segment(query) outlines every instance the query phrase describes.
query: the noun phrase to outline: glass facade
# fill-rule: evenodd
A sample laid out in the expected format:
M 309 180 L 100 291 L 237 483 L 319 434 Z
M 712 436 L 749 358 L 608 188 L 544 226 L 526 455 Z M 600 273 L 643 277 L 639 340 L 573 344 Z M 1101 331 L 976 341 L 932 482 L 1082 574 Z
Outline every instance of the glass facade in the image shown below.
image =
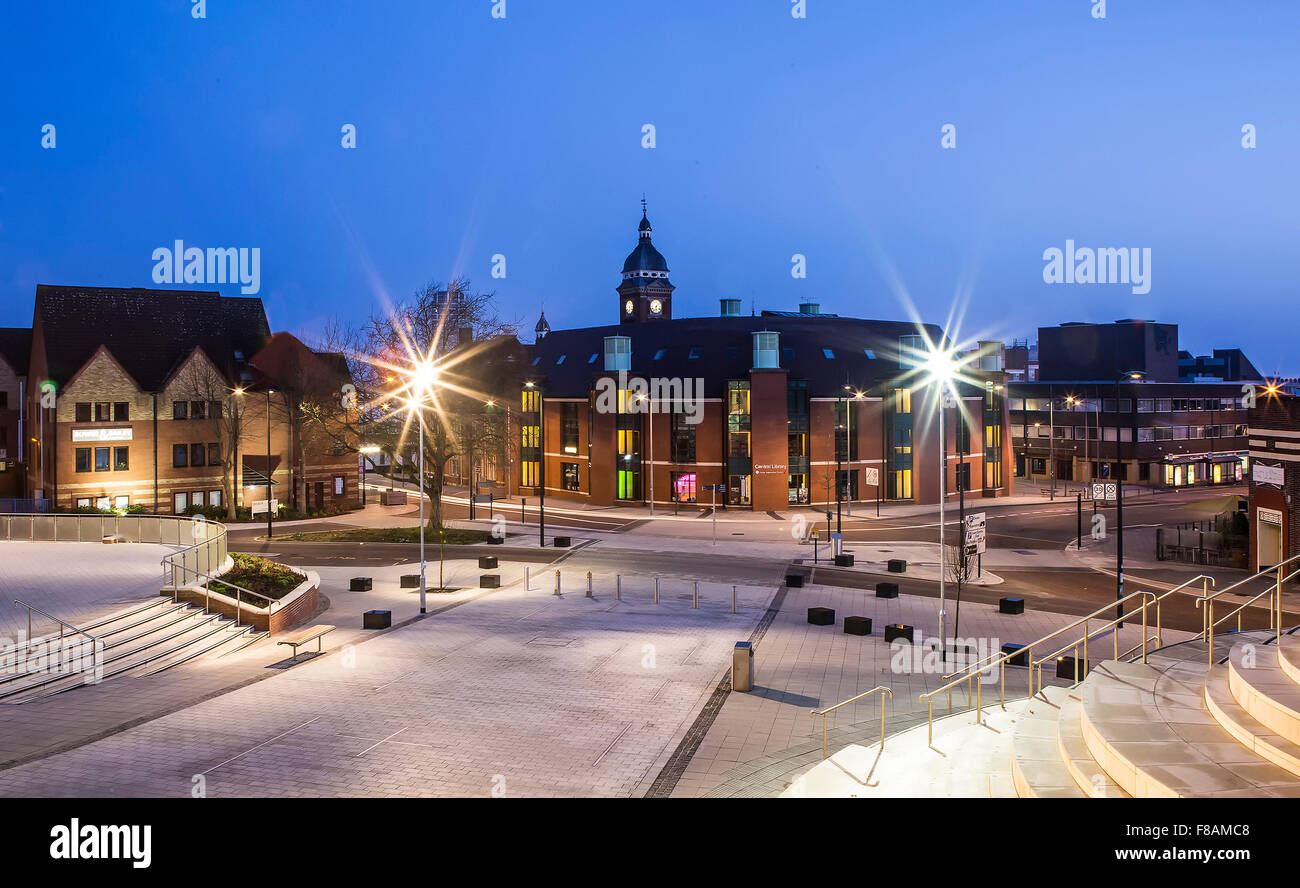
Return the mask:
M 907 388 L 895 388 L 888 394 L 886 411 L 888 445 L 886 454 L 888 481 L 888 498 L 893 499 L 909 499 L 913 498 L 912 390 Z
M 727 424 L 724 455 L 727 473 L 727 504 L 732 505 L 749 505 L 751 501 L 750 486 L 752 470 L 751 448 L 751 393 L 749 380 L 728 380 L 726 386 Z

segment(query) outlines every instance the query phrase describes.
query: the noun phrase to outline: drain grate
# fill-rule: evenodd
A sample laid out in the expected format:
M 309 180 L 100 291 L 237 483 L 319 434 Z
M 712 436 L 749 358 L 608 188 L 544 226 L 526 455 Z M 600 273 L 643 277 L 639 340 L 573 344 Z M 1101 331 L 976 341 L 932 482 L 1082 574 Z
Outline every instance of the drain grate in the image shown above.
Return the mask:
M 570 638 L 538 636 L 530 640 L 527 644 L 531 644 L 547 646 L 567 646 L 575 642 L 578 639 Z

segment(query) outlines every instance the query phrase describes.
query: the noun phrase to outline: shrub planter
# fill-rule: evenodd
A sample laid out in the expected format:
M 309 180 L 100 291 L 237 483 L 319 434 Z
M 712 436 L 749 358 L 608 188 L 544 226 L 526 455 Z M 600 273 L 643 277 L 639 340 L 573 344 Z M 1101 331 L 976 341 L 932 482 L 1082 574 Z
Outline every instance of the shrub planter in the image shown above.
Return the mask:
M 834 556 L 834 564 L 838 567 L 850 567 L 854 566 L 854 555 L 850 554 L 842 554 Z
M 370 610 L 363 613 L 363 628 L 368 630 L 383 629 L 391 628 L 391 611 L 385 610 Z
M 790 588 L 802 588 L 804 584 L 804 576 L 800 574 L 787 574 L 785 578 L 785 585 Z
M 1013 666 L 1028 666 L 1027 656 L 1027 652 L 1024 651 L 1025 645 L 1016 643 L 1007 643 L 1002 645 L 1001 650 L 1003 654 L 1015 654 L 1006 662 Z
M 350 580 L 349 591 L 372 591 L 373 584 L 371 577 L 355 577 Z
M 478 561 L 478 569 L 494 569 L 498 568 L 498 558 L 495 556 L 479 556 Z
M 420 574 L 412 574 L 410 575 L 402 575 L 400 581 L 400 588 L 419 588 L 420 584 Z
M 905 573 L 907 569 L 908 563 L 905 559 L 889 559 L 887 563 L 887 571 L 893 573 Z
M 835 612 L 833 609 L 824 607 L 810 607 L 807 611 L 807 620 L 809 624 L 818 625 L 833 625 L 835 621 Z
M 166 596 L 175 595 L 176 599 L 190 602 L 202 607 L 206 599 L 209 610 L 238 620 L 239 624 L 250 626 L 257 630 L 273 633 L 281 632 L 310 620 L 316 613 L 319 603 L 319 575 L 312 571 L 305 571 L 305 579 L 289 593 L 272 603 L 271 608 L 254 606 L 223 593 L 205 590 L 197 585 L 192 585 L 173 589 L 169 587 L 161 590 L 160 594 Z
M 1024 601 L 1022 598 L 1002 597 L 999 603 L 999 612 L 1002 614 L 1008 614 L 1015 615 L 1024 613 Z
M 872 619 L 861 616 L 850 616 L 845 618 L 844 623 L 844 633 L 859 636 L 869 636 L 872 632 Z
M 395 490 L 381 491 L 380 498 L 380 504 L 385 506 L 392 505 L 405 505 L 407 502 L 407 496 L 405 491 Z
M 906 624 L 890 624 L 885 627 L 884 632 L 884 638 L 887 644 L 897 640 L 904 640 L 909 643 L 913 643 L 913 639 L 914 627 Z
M 479 579 L 479 588 L 490 588 L 492 589 L 500 588 L 500 576 L 497 574 L 482 574 Z
M 875 593 L 876 597 L 890 599 L 897 598 L 899 594 L 899 584 L 890 582 L 878 583 L 875 588 Z

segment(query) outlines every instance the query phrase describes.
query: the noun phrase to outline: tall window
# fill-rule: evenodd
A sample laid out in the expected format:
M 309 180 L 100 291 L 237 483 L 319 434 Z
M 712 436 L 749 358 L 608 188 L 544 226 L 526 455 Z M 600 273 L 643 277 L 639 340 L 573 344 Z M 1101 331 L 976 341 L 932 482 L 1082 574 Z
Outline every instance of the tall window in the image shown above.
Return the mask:
M 913 495 L 912 479 L 913 473 L 911 390 L 906 388 L 895 388 L 888 400 L 888 436 L 889 446 L 887 451 L 888 497 L 895 499 L 910 499 Z
M 983 461 L 984 465 L 984 485 L 986 489 L 995 489 L 1003 487 L 1002 444 L 1002 432 L 1003 396 L 990 384 L 986 385 L 985 397 L 983 403 L 984 443 Z
M 79 402 L 75 404 L 75 421 L 79 423 L 86 423 L 92 421 L 92 404 L 85 402 Z
M 539 479 L 539 463 L 535 461 L 521 461 L 521 485 L 528 487 L 537 487 Z
M 674 411 L 671 415 L 671 453 L 670 460 L 675 463 L 694 463 L 696 459 L 696 425 L 687 421 L 687 414 Z
M 114 447 L 113 467 L 115 471 L 124 471 L 129 470 L 129 447 L 124 446 Z
M 579 472 L 579 465 L 576 463 L 562 463 L 560 464 L 563 487 L 566 491 L 580 491 Z
M 522 391 L 521 404 L 521 408 L 523 413 L 534 413 L 538 412 L 540 403 L 540 393 L 535 389 L 526 389 Z
M 94 449 L 95 467 L 96 472 L 110 470 L 111 466 L 110 459 L 110 448 L 106 447 L 98 447 Z
M 578 450 L 579 437 L 578 404 L 574 402 L 562 402 L 561 407 L 561 442 L 562 452 L 569 454 L 576 454 Z

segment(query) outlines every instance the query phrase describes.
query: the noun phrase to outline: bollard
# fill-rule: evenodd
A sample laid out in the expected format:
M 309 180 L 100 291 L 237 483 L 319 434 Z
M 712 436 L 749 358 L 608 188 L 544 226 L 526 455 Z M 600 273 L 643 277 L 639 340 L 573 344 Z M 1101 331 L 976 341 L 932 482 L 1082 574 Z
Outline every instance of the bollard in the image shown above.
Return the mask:
M 698 609 L 698 580 L 693 581 L 693 598 L 692 609 Z
M 654 603 L 657 604 L 659 603 L 659 577 L 655 577 L 654 598 Z
M 554 596 L 561 596 L 561 577 L 560 570 L 555 570 L 555 589 Z
M 616 600 L 621 602 L 621 573 L 616 576 Z
M 732 587 L 732 609 L 731 611 L 734 615 L 736 612 L 736 587 L 734 584 Z
M 587 598 L 593 598 L 592 581 L 592 572 L 588 571 L 586 575 L 587 584 L 586 593 Z
M 525 591 L 531 591 L 530 578 L 530 568 L 526 566 L 525 569 Z

